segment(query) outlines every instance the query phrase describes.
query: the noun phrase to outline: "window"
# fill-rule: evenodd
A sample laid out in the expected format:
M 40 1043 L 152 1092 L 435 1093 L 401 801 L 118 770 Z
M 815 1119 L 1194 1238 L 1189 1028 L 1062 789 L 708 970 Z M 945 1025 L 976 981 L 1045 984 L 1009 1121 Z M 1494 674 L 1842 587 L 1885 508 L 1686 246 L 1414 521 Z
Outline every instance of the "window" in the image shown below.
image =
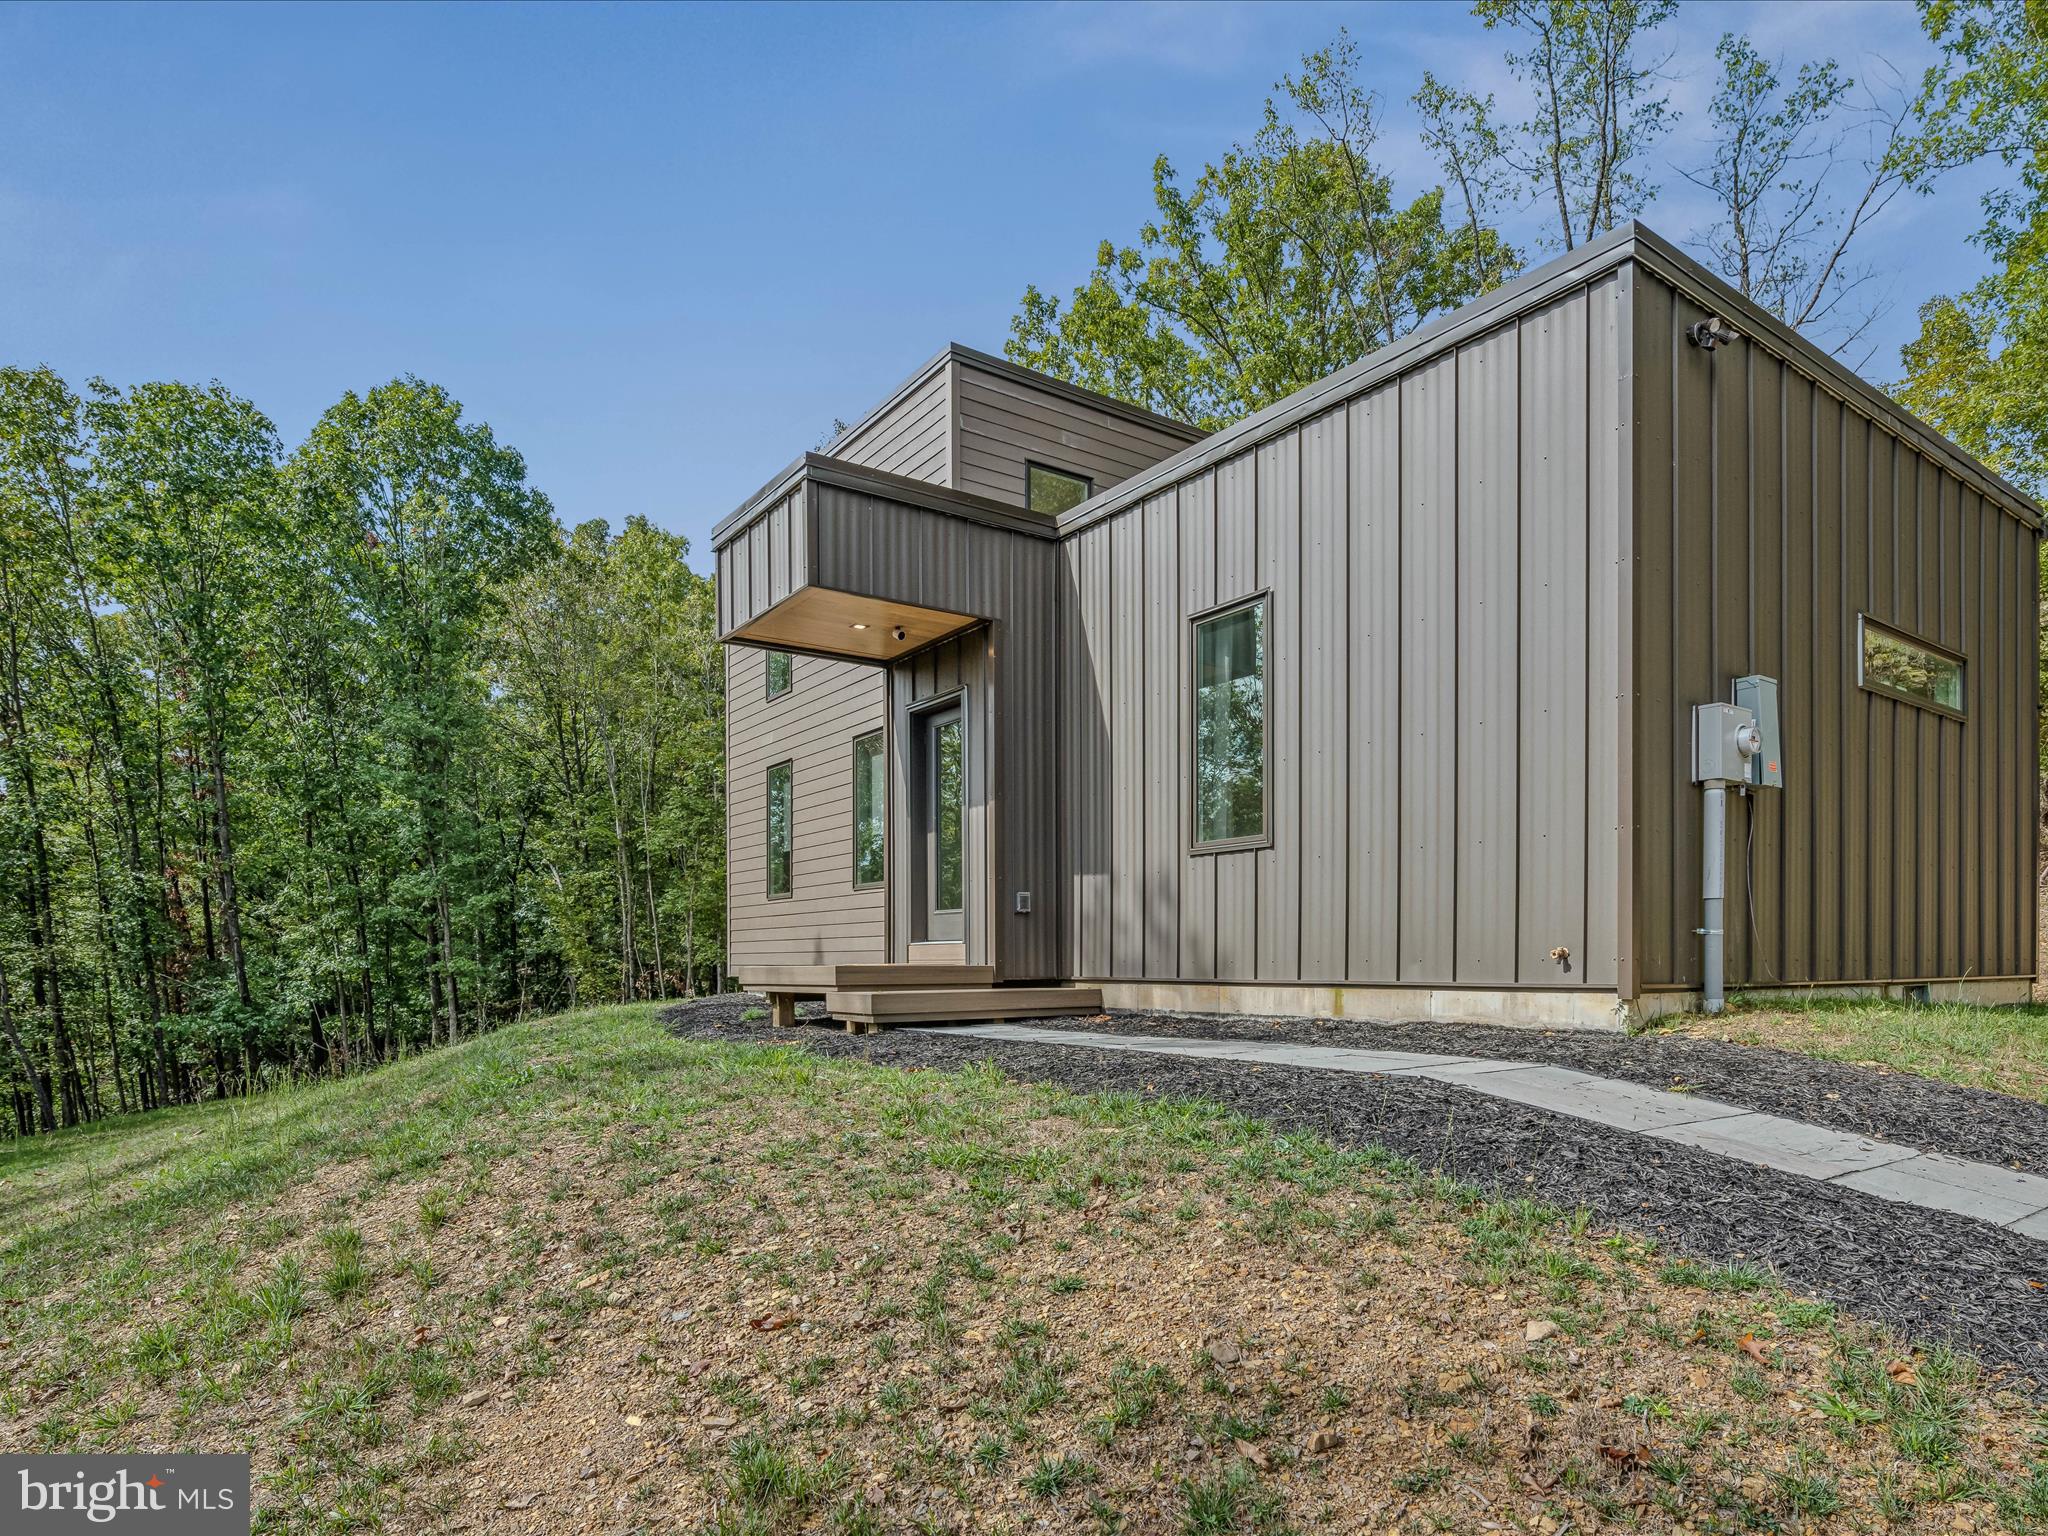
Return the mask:
M 791 893 L 792 871 L 792 762 L 785 761 L 768 768 L 767 780 L 766 840 L 767 844 L 767 896 L 772 899 L 787 898 Z
M 1194 712 L 1195 728 L 1194 843 L 1197 848 L 1234 846 L 1262 842 L 1267 834 L 1267 766 L 1265 656 L 1268 599 L 1264 597 L 1194 621 Z
M 792 683 L 793 656 L 786 651 L 772 650 L 767 653 L 766 668 L 766 697 L 772 700 L 790 691 Z
M 1035 463 L 1027 463 L 1027 505 L 1032 511 L 1057 515 L 1085 500 L 1094 492 L 1091 479 Z
M 964 726 L 962 716 L 956 711 L 932 729 L 932 787 L 934 818 L 933 856 L 931 908 L 936 913 L 956 913 L 963 910 L 963 882 Z
M 883 885 L 886 868 L 885 840 L 886 794 L 884 736 L 878 731 L 855 739 L 853 750 L 854 810 L 854 856 L 853 883 L 857 889 Z
M 1859 684 L 1867 690 L 1956 717 L 1964 718 L 1963 658 L 1883 626 L 1866 616 L 1858 616 L 1861 630 Z

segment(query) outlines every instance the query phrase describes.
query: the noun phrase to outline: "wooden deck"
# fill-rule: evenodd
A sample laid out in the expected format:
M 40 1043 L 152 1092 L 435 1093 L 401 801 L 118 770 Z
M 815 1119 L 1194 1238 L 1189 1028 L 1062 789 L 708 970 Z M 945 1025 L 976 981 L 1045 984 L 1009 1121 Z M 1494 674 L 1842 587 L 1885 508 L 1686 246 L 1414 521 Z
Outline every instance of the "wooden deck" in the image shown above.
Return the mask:
M 835 991 L 868 992 L 910 988 L 991 986 L 994 981 L 994 967 L 948 963 L 861 963 L 742 967 L 736 974 L 743 989 L 770 994 L 785 992 L 820 997 Z
M 825 998 L 826 1011 L 845 1023 L 849 1032 L 868 1032 L 893 1024 L 964 1022 L 1101 1012 L 1102 1000 L 1100 988 L 1075 985 L 968 987 L 834 991 Z

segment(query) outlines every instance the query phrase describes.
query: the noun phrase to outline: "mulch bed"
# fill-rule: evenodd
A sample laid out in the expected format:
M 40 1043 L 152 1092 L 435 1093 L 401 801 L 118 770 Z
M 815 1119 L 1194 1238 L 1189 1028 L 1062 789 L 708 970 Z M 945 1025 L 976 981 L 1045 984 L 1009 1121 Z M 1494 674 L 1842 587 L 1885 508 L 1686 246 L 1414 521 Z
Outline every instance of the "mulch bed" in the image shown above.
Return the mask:
M 1379 1024 L 1362 1022 L 1117 1012 L 1107 1017 L 1029 1020 L 1046 1027 L 1182 1037 L 1282 1041 L 1334 1047 L 1429 1052 L 1549 1064 L 1662 1089 L 1680 1089 L 1743 1107 L 1879 1139 L 2048 1176 L 2048 1105 L 1991 1091 L 1883 1069 L 1817 1060 L 1797 1053 L 1699 1038 L 1428 1023 Z
M 2009 1384 L 2032 1394 L 2048 1392 L 2048 1288 L 2048 1245 L 1966 1218 L 1913 1207 L 1506 1102 L 1423 1078 L 1370 1076 L 1226 1061 L 1139 1055 L 913 1031 L 851 1037 L 826 1026 L 777 1031 L 740 1015 L 759 1001 L 728 996 L 672 1009 L 665 1018 L 682 1038 L 797 1044 L 816 1053 L 906 1068 L 954 1069 L 987 1059 L 1015 1078 L 1087 1092 L 1118 1091 L 1212 1100 L 1285 1130 L 1310 1131 L 1349 1146 L 1377 1145 L 1490 1191 L 1588 1209 L 1597 1221 L 1654 1237 L 1675 1255 L 1767 1264 L 1787 1283 L 1921 1341 L 1945 1340 L 2010 1373 Z M 1551 1061 L 1668 1087 L 1670 1079 L 1614 1070 L 1602 1060 L 1545 1054 L 1537 1046 L 1576 1046 L 1580 1042 L 1518 1031 L 1428 1028 L 1405 1033 L 1373 1027 L 1369 1040 L 1382 1048 L 1423 1048 Z M 1301 1026 L 1326 1033 L 1285 1034 L 1261 1021 L 1181 1020 L 1178 1033 L 1298 1039 L 1363 1045 L 1365 1026 Z M 1167 1034 L 1174 1019 L 1121 1014 L 1111 1021 L 1068 1019 L 1067 1026 Z M 1802 1102 L 1738 1095 L 1714 1085 L 1715 1097 L 1819 1120 Z M 1659 1044 L 1756 1054 L 1707 1042 L 1613 1041 L 1615 1048 Z M 1481 1050 L 1480 1036 L 1508 1038 L 1515 1049 Z M 1862 1122 L 1827 1121 L 1864 1131 Z

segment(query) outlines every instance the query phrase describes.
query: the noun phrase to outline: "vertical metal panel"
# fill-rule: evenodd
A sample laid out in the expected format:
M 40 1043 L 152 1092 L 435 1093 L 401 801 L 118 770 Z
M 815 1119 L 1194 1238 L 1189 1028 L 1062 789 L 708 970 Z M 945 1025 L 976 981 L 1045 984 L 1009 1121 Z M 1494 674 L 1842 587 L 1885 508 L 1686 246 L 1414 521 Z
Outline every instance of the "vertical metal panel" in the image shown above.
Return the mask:
M 1627 620 L 1634 542 L 1623 513 L 1630 506 L 1634 412 L 1631 337 L 1624 327 L 1634 300 L 1621 274 L 1610 274 L 1589 286 L 1587 301 L 1586 377 L 1587 479 L 1586 727 L 1584 745 L 1586 850 L 1583 952 L 1577 972 L 1588 985 L 1618 986 L 1622 981 L 1624 918 L 1624 888 L 1633 873 L 1623 861 L 1625 817 L 1622 764 L 1629 750 L 1625 724 L 1633 667 L 1633 629 Z
M 1911 981 L 2023 974 L 2032 967 L 2033 688 L 2035 534 L 1869 413 L 1817 387 L 1797 366 L 1750 339 L 1707 358 L 1681 340 L 1691 307 L 1675 299 L 1663 367 L 1677 391 L 1666 398 L 1644 347 L 1636 387 L 1639 455 L 1654 461 L 1656 422 L 1668 419 L 1677 435 L 1663 465 L 1647 462 L 1638 476 L 1636 637 L 1637 706 L 1682 722 L 1693 692 L 1723 698 L 1732 672 L 1757 669 L 1780 678 L 1787 789 L 1754 797 L 1755 843 L 1730 841 L 1731 910 L 1756 902 L 1756 940 L 1730 985 Z M 1859 689 L 1856 616 L 1862 612 L 1966 653 L 1967 718 L 1960 722 Z M 1673 891 L 1673 932 L 1696 912 L 1697 793 L 1686 784 L 1671 818 L 1637 816 L 1636 878 Z M 1685 490 L 1702 455 L 1715 487 L 1711 547 L 1698 547 Z M 1636 732 L 1643 793 L 1661 776 L 1664 730 L 1645 720 Z M 1697 984 L 1696 960 L 1686 954 L 1645 969 L 1648 986 Z M 1712 601 L 1687 608 L 1687 573 L 1714 572 Z M 1712 441 L 1689 449 L 1685 427 L 1709 400 Z M 1665 307 L 1649 278 L 1636 315 L 1643 331 Z M 1676 697 L 1652 700 L 1649 683 L 1667 661 Z M 1737 458 L 1745 461 L 1745 505 L 1732 494 Z M 1727 548 L 1737 523 L 1748 546 L 1738 563 Z M 1740 454 L 1725 434 L 1738 419 L 1749 437 Z M 1704 364 L 1724 371 L 1696 389 L 1689 382 Z M 1666 472 L 1672 492 L 1655 505 Z M 1747 398 L 1727 395 L 1737 377 Z
M 1784 675 L 1784 614 L 1781 571 L 1784 546 L 1781 487 L 1783 475 L 1783 365 L 1765 352 L 1746 350 L 1750 391 L 1748 491 L 1753 562 L 1750 585 L 1755 607 L 1749 621 L 1754 644 L 1749 666 L 1762 674 L 1781 679 Z M 1768 982 L 1784 974 L 1781 882 L 1769 875 L 1780 867 L 1784 842 L 1784 795 L 1776 792 L 1748 797 L 1749 839 L 1743 863 L 1749 886 L 1750 976 Z
M 750 611 L 755 614 L 763 612 L 770 604 L 771 585 L 769 563 L 769 518 L 764 516 L 750 526 L 747 539 L 749 550 Z
M 1707 317 L 1706 312 L 1682 298 L 1673 307 L 1669 340 L 1673 390 L 1672 519 L 1671 605 L 1676 637 L 1672 649 L 1671 708 L 1661 724 L 1670 745 L 1664 773 L 1678 825 L 1672 869 L 1674 883 L 1667 946 L 1691 975 L 1698 975 L 1701 946 L 1697 933 L 1703 855 L 1698 795 L 1690 786 L 1690 708 L 1716 698 L 1714 518 L 1714 370 L 1723 356 L 1692 347 L 1683 341 L 1684 328 Z
M 769 549 L 768 559 L 769 577 L 768 601 L 771 605 L 785 599 L 792 590 L 790 576 L 791 502 L 786 498 L 776 504 L 767 517 Z
M 1589 672 L 1589 447 L 1588 300 L 1581 292 L 1521 320 L 1519 345 L 1520 495 L 1518 634 L 1520 741 L 1515 974 L 1524 984 L 1570 981 L 1586 964 L 1588 774 L 1597 758 L 1587 739 Z M 1568 950 L 1568 969 L 1550 957 L 1556 946 Z
M 1347 590 L 1349 598 L 1347 749 L 1348 853 L 1348 980 L 1391 983 L 1399 976 L 1402 810 L 1408 792 L 1402 724 L 1403 571 L 1401 533 L 1401 385 L 1396 381 L 1352 403 L 1347 413 L 1349 438 Z
M 1255 453 L 1244 453 L 1218 466 L 1216 478 L 1216 601 L 1227 602 L 1257 591 L 1261 579 L 1257 538 L 1257 470 Z M 1252 981 L 1257 975 L 1258 855 L 1248 850 L 1211 855 L 1215 868 L 1216 979 L 1230 981 Z
M 1751 349 L 1745 348 L 1715 358 L 1706 375 L 1711 394 L 1711 543 L 1712 622 L 1706 699 L 1728 699 L 1733 678 L 1751 670 L 1750 618 L 1753 610 L 1749 481 L 1749 370 Z M 1750 975 L 1750 941 L 1746 899 L 1725 924 L 1729 974 Z M 1730 867 L 1739 867 L 1747 844 L 1751 801 L 1739 797 L 1728 818 Z
M 1512 326 L 1459 349 L 1457 360 L 1457 570 L 1456 978 L 1463 983 L 1512 983 L 1516 978 L 1518 700 L 1518 476 L 1517 329 Z
M 1104 724 L 1101 737 L 1076 744 L 1088 756 L 1087 777 L 1099 790 L 1073 809 L 1078 825 L 1081 975 L 1097 979 L 1112 974 L 1111 868 L 1112 860 L 1110 809 L 1117 792 L 1110 736 L 1115 721 L 1111 618 L 1111 526 L 1105 524 L 1080 532 L 1075 541 L 1080 547 L 1080 649 L 1100 700 L 1095 707 Z
M 1209 470 L 1181 484 L 1178 495 L 1180 569 L 1183 612 L 1191 614 L 1210 608 L 1217 598 L 1216 474 Z M 1213 979 L 1216 975 L 1216 914 L 1217 894 L 1216 857 L 1189 854 L 1188 820 L 1183 820 L 1178 835 L 1181 854 L 1180 975 L 1192 979 Z M 1190 736 L 1194 725 L 1182 706 L 1182 734 L 1175 745 L 1176 761 L 1180 765 L 1182 805 L 1191 806 Z M 1177 640 L 1181 655 L 1183 701 L 1189 696 L 1187 641 Z
M 1844 625 L 1842 597 L 1842 404 L 1825 393 L 1817 395 L 1814 453 L 1814 613 L 1816 629 L 1817 715 L 1812 723 L 1814 783 L 1821 788 L 1815 831 L 1815 900 L 1816 979 L 1833 980 L 1843 976 L 1841 877 L 1843 811 L 1836 787 L 1841 777 L 1844 747 L 1840 727 L 1846 663 L 1850 660 L 1852 625 Z
M 1303 680 L 1301 631 L 1303 597 L 1300 436 L 1292 429 L 1260 447 L 1255 455 L 1258 583 L 1269 592 L 1266 670 L 1266 719 L 1269 779 L 1267 789 L 1270 848 L 1253 855 L 1257 881 L 1255 975 L 1262 979 L 1294 981 L 1300 978 L 1302 798 L 1301 703 Z
M 1182 702 L 1184 697 L 1184 596 L 1179 565 L 1179 508 L 1177 496 L 1169 491 L 1144 503 L 1143 639 L 1145 683 L 1143 760 L 1145 789 L 1144 952 L 1141 974 L 1154 978 L 1179 976 L 1182 848 L 1186 811 L 1181 791 Z
M 1400 976 L 1402 980 L 1438 981 L 1455 976 L 1457 787 L 1457 357 L 1436 357 L 1404 377 L 1401 383 L 1401 565 L 1403 598 L 1400 630 L 1402 751 L 1401 816 Z
M 1110 911 L 1110 975 L 1131 979 L 1144 974 L 1144 835 L 1147 795 L 1144 717 L 1146 659 L 1142 642 L 1146 603 L 1142 516 L 1127 514 L 1109 521 L 1111 610 L 1110 621 L 1112 796 Z
M 1340 409 L 1305 422 L 1300 432 L 1299 703 L 1299 975 L 1303 980 L 1336 982 L 1347 980 L 1348 856 L 1354 848 L 1349 798 L 1349 562 L 1346 410 Z
M 1636 410 L 1634 495 L 1637 547 L 1634 604 L 1636 696 L 1632 825 L 1640 871 L 1633 925 L 1633 951 L 1641 981 L 1661 981 L 1677 972 L 1680 961 L 1673 947 L 1677 921 L 1673 897 L 1681 887 L 1670 865 L 1676 842 L 1674 823 L 1679 804 L 1672 718 L 1679 706 L 1672 690 L 1675 620 L 1671 611 L 1674 585 L 1673 293 L 1637 270 L 1634 324 Z

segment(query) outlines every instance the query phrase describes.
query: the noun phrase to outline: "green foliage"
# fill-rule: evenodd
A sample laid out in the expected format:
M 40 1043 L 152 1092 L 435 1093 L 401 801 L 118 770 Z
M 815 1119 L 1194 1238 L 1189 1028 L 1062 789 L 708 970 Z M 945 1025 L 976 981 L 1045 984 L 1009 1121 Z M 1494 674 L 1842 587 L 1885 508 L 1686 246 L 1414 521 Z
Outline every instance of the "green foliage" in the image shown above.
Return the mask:
M 1447 223 L 1441 187 L 1403 202 L 1371 156 L 1379 130 L 1378 102 L 1359 84 L 1357 46 L 1342 32 L 1329 48 L 1305 56 L 1300 74 L 1281 80 L 1254 138 L 1204 168 L 1189 188 L 1163 155 L 1153 165 L 1154 214 L 1131 245 L 1102 242 L 1092 272 L 1067 300 L 1028 287 L 1004 350 L 1022 364 L 1208 428 L 1221 427 L 1347 365 L 1490 288 L 1517 269 L 1518 259 L 1488 224 L 1465 209 Z
M 408 377 L 338 401 L 289 456 L 266 417 L 219 385 L 91 383 L 81 396 L 48 369 L 0 368 L 0 1074 L 21 1132 L 377 1061 L 564 1002 L 670 995 L 712 981 L 722 957 L 722 667 L 712 636 L 711 582 L 688 570 L 685 542 L 632 518 L 616 537 L 599 521 L 564 534 L 521 459 L 439 387 Z

